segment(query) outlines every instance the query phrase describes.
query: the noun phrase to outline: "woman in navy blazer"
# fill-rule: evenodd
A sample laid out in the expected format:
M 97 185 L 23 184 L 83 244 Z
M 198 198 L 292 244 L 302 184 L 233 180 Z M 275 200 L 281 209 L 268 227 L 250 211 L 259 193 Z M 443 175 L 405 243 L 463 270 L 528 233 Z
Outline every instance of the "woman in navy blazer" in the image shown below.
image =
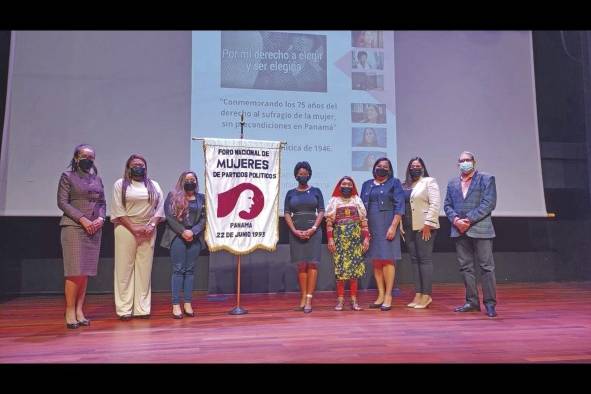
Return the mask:
M 197 175 L 192 171 L 185 171 L 179 177 L 175 189 L 168 194 L 164 206 L 167 223 L 165 232 L 161 242 L 162 247 L 169 248 L 173 267 L 172 272 L 172 290 L 173 318 L 180 319 L 184 316 L 180 306 L 180 290 L 183 289 L 184 303 L 184 315 L 191 317 L 195 315 L 191 305 L 194 276 L 194 268 L 202 247 L 200 238 L 205 226 L 204 194 L 198 193 Z
M 395 261 L 401 259 L 400 234 L 399 228 L 401 221 L 401 217 L 405 214 L 404 193 L 400 181 L 393 176 L 393 168 L 389 159 L 383 157 L 376 160 L 373 166 L 373 178 L 364 182 L 362 187 L 361 198 L 366 208 L 368 216 L 368 223 L 371 241 L 367 256 L 372 262 L 378 293 L 378 297 L 374 303 L 370 304 L 370 308 L 380 308 L 383 312 L 391 309 L 393 288 L 395 275 Z

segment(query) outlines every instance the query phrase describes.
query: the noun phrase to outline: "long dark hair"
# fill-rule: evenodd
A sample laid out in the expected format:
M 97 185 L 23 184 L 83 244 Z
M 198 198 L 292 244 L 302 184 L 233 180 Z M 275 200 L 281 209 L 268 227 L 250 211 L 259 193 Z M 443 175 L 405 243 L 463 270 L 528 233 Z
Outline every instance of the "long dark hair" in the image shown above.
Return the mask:
M 177 182 L 170 202 L 171 206 L 170 207 L 175 217 L 181 221 L 188 215 L 188 207 L 189 205 L 184 188 L 185 179 L 188 174 L 192 174 L 195 178 L 197 182 L 197 186 L 195 190 L 195 194 L 199 193 L 198 192 L 198 185 L 199 185 L 197 176 L 195 172 L 190 170 L 187 170 L 182 172 Z
M 389 165 L 390 169 L 388 176 L 388 180 L 389 179 L 393 177 L 393 169 L 391 161 L 386 157 L 380 157 L 382 158 L 378 158 L 375 162 L 372 169 L 372 175 L 375 179 L 375 175 L 374 174 L 377 164 L 382 161 L 387 161 Z
M 78 171 L 79 167 L 77 162 L 76 159 L 79 155 L 81 150 L 84 149 L 89 149 L 93 151 L 96 155 L 96 153 L 93 147 L 87 144 L 80 144 L 75 147 L 74 153 L 69 165 L 69 166 L 73 172 L 74 172 Z M 94 173 L 94 174 L 98 174 L 98 171 L 96 167 L 93 162 L 92 171 L 93 169 Z
M 156 200 L 156 206 L 158 202 L 159 196 L 151 180 L 148 176 L 148 169 L 146 159 L 142 156 L 138 154 L 132 154 L 129 158 L 126 163 L 123 177 L 122 190 L 122 201 L 124 208 L 126 205 L 126 191 L 127 187 L 131 184 L 132 180 L 131 169 L 129 166 L 132 160 L 139 159 L 143 161 L 145 166 L 145 174 L 143 182 L 146 187 L 148 191 L 149 198 L 149 202 L 152 203 Z
M 423 175 L 424 177 L 428 177 L 429 175 L 428 171 L 424 162 L 423 159 L 417 156 L 411 159 L 410 160 L 406 168 L 405 180 L 403 184 L 404 187 L 409 188 L 410 188 L 413 182 L 412 178 L 410 175 L 410 169 L 412 162 L 417 161 L 419 161 L 421 165 L 423 168 Z

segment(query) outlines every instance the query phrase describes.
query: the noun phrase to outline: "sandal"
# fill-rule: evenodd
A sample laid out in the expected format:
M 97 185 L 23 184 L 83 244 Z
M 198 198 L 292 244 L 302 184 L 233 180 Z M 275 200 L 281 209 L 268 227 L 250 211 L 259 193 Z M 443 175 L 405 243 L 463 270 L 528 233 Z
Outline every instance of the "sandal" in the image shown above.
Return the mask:
M 364 309 L 358 304 L 357 300 L 351 300 L 351 306 L 352 310 L 357 311 L 361 311 Z
M 344 306 L 344 299 L 339 298 L 337 302 L 337 304 L 334 309 L 337 311 L 342 311 Z

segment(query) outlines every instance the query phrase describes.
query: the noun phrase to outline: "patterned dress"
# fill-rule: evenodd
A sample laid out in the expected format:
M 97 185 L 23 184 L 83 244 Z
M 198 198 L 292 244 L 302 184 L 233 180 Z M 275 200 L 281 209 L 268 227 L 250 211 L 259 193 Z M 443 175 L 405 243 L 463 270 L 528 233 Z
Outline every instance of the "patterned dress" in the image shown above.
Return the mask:
M 334 197 L 329 201 L 326 215 L 327 227 L 327 231 L 332 233 L 336 248 L 336 251 L 333 256 L 334 260 L 335 275 L 337 280 L 357 279 L 361 277 L 365 274 L 365 266 L 363 252 L 363 244 L 362 229 L 367 230 L 367 217 L 365 208 L 361 200 L 357 195 L 350 198 Z
M 57 195 L 58 207 L 64 212 L 60 221 L 61 231 L 61 239 L 64 267 L 64 276 L 96 276 L 100 250 L 102 233 L 102 228 L 92 235 L 88 235 L 80 223 L 81 218 L 85 217 L 92 221 L 101 216 L 104 221 L 106 214 L 106 205 L 102 180 L 98 175 L 86 173 L 80 170 L 63 172 L 60 178 Z

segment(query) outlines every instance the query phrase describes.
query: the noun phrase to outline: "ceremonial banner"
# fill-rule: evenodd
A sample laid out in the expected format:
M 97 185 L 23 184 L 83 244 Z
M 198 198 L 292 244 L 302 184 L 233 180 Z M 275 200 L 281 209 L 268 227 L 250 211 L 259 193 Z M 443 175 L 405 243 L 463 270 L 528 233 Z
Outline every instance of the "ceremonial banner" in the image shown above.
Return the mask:
M 259 248 L 269 251 L 275 251 L 279 237 L 278 218 L 281 142 L 237 139 L 226 139 L 204 138 L 205 166 L 206 223 L 205 240 L 210 251 L 224 250 L 237 255 L 247 254 Z

